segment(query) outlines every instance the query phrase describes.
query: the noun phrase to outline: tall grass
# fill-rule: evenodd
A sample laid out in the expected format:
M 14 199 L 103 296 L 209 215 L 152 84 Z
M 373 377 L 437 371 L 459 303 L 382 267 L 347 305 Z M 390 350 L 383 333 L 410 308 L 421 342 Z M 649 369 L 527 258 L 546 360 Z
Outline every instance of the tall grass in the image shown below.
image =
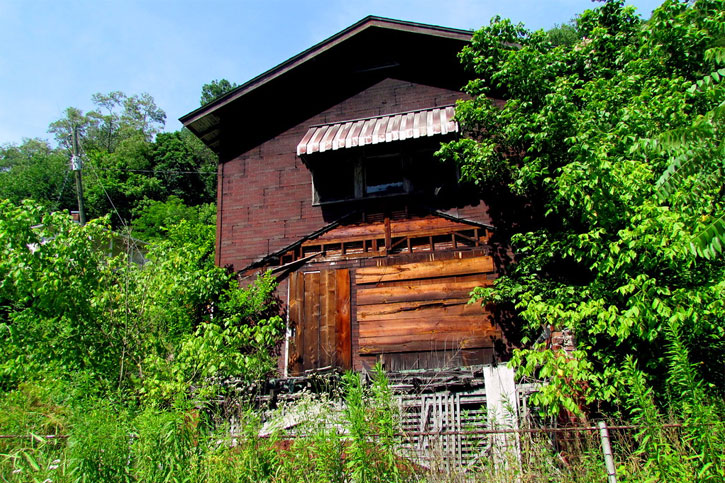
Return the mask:
M 231 482 L 430 482 L 469 482 L 550 481 L 580 483 L 607 480 L 597 432 L 559 435 L 556 442 L 547 433 L 521 434 L 521 460 L 504 465 L 496 464 L 484 450 L 477 462 L 468 467 L 439 470 L 445 465 L 418 466 L 405 458 L 411 448 L 403 446 L 397 404 L 382 371 L 376 371 L 369 387 L 355 373 L 343 376 L 342 403 L 328 397 L 307 396 L 298 404 L 301 414 L 310 416 L 291 429 L 278 428 L 266 437 L 259 436 L 262 423 L 257 412 L 249 410 L 240 412 L 238 428 L 231 435 L 228 426 L 214 423 L 212 418 L 196 410 L 135 409 L 97 400 L 63 401 L 61 397 L 36 386 L 27 386 L 0 399 L 0 434 L 37 434 L 23 439 L 0 439 L 0 481 L 17 482 L 155 482 L 164 481 L 226 483 Z M 722 419 L 714 404 L 703 410 L 683 407 L 681 414 L 689 418 L 681 429 L 664 428 L 665 418 L 656 407 L 651 392 L 634 366 L 630 367 L 632 404 L 639 404 L 633 420 L 641 427 L 637 432 L 612 431 L 612 442 L 620 481 L 720 481 L 725 443 L 722 438 Z M 673 364 L 687 354 L 674 341 L 671 346 Z M 40 434 L 68 434 L 68 439 L 43 439 Z M 296 409 L 288 407 L 279 411 L 289 413 Z

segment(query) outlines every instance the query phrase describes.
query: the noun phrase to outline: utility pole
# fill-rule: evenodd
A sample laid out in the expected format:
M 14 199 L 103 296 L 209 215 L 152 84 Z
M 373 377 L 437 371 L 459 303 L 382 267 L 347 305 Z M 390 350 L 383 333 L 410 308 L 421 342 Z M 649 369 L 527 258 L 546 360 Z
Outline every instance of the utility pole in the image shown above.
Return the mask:
M 71 159 L 71 168 L 75 173 L 76 189 L 77 193 L 79 216 L 80 224 L 85 225 L 86 221 L 84 209 L 83 194 L 82 176 L 81 172 L 82 168 L 82 161 L 78 151 L 78 139 L 77 126 L 73 125 L 73 153 Z

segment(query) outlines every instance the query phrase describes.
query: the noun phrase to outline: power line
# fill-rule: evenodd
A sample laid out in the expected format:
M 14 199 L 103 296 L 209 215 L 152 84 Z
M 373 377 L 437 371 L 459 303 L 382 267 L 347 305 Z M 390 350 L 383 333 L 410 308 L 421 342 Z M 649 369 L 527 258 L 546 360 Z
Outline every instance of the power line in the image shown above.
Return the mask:
M 102 189 L 110 204 L 113 210 L 120 221 L 124 228 L 125 234 L 123 235 L 127 240 L 129 248 L 133 249 L 140 252 L 140 248 L 139 247 L 136 239 L 130 235 L 130 229 L 126 222 L 120 214 L 106 189 L 97 173 L 95 169 L 90 164 L 86 166 L 88 166 L 90 171 L 94 174 L 99 185 Z
M 55 210 L 59 207 L 62 196 L 64 190 L 70 174 L 71 170 L 66 167 L 66 173 L 62 184 L 57 197 L 54 207 Z
M 126 237 L 130 248 L 140 251 L 138 246 L 137 241 L 134 237 L 130 236 L 130 231 L 129 227 L 126 222 L 120 214 L 106 189 L 97 173 L 95 168 L 89 163 L 86 165 L 90 168 L 89 170 L 93 173 L 95 177 L 97 182 L 108 200 L 113 210 L 120 221 L 125 230 L 125 237 Z
M 123 218 L 120 214 L 107 191 L 106 191 L 105 187 L 101 181 L 100 178 L 96 172 L 96 168 L 92 167 L 89 162 L 88 166 L 93 173 L 99 185 L 106 196 L 112 208 L 116 214 L 122 225 L 128 230 L 128 227 Z M 83 149 L 84 153 L 86 151 Z
M 218 173 L 215 171 L 188 171 L 166 170 L 149 170 L 135 169 L 113 168 L 104 168 L 96 167 L 95 170 L 102 171 L 134 172 L 140 173 L 177 174 L 196 174 L 215 175 Z
M 128 228 L 126 222 L 120 214 L 107 191 L 104 186 L 100 179 L 100 178 L 96 172 L 96 169 L 88 164 L 89 170 L 93 173 L 96 178 L 97 182 L 102 189 L 103 192 L 107 198 L 113 210 L 116 214 L 122 225 L 126 228 Z

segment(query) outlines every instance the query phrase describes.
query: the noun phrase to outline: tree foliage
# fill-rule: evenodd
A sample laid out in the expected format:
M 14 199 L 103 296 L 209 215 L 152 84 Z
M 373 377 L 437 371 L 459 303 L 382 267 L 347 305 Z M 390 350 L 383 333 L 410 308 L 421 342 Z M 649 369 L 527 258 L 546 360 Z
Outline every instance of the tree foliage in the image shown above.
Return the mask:
M 156 134 L 161 131 L 165 123 L 166 115 L 164 111 L 157 106 L 152 96 L 147 93 L 129 96 L 119 91 L 114 91 L 107 94 L 95 93 L 91 99 L 96 108 L 85 114 L 79 109 L 72 107 L 67 108 L 64 117 L 50 124 L 49 130 L 55 137 L 59 145 L 64 147 L 70 151 L 72 147 L 72 134 L 75 126 L 78 130 L 86 151 L 101 150 L 109 152 L 113 152 L 121 141 L 129 137 L 140 135 L 147 141 L 151 141 Z
M 112 224 L 117 228 L 132 225 L 135 215 L 148 200 L 165 203 L 172 196 L 178 198 L 188 207 L 214 202 L 216 197 L 216 156 L 188 131 L 183 130 L 179 132 L 158 134 L 153 142 L 149 142 L 140 134 L 121 141 L 114 152 L 101 150 L 86 152 L 87 168 L 85 173 L 87 205 L 91 216 L 98 216 L 112 212 Z
M 75 193 L 73 189 L 73 180 L 69 170 L 69 158 L 62 152 L 50 146 L 48 142 L 38 139 L 26 139 L 19 145 L 9 145 L 0 147 L 0 197 L 11 200 L 17 204 L 25 199 L 32 199 L 49 209 L 56 209 L 72 206 L 75 202 Z
M 115 256 L 107 250 L 112 235 L 106 219 L 98 219 L 82 227 L 61 213 L 45 214 L 43 209 L 29 203 L 18 207 L 7 200 L 0 202 L 0 372 L 0 391 L 12 390 L 20 383 L 51 377 L 73 381 L 86 374 L 97 390 L 108 391 L 121 389 L 141 398 L 153 397 L 155 404 L 183 404 L 192 397 L 191 384 L 203 389 L 221 375 L 261 376 L 273 367 L 270 355 L 282 330 L 281 322 L 272 299 L 274 280 L 265 276 L 248 288 L 240 290 L 236 278 L 223 269 L 214 266 L 214 227 L 207 224 L 183 222 L 167 227 L 165 239 L 147 247 L 147 263 L 142 267 L 131 263 L 125 251 Z
M 150 157 L 153 161 L 154 176 L 162 182 L 166 196 L 176 196 L 189 206 L 215 202 L 217 156 L 187 129 L 175 132 L 159 134 L 152 146 Z
M 461 52 L 461 59 L 477 76 L 466 88 L 472 99 L 459 103 L 456 116 L 470 136 L 442 147 L 441 155 L 459 162 L 463 177 L 476 183 L 489 197 L 502 244 L 512 243 L 517 260 L 492 288 L 476 290 L 476 298 L 513 307 L 528 331 L 524 342 L 535 340 L 544 327 L 571 328 L 577 336 L 576 364 L 568 362 L 572 356 L 537 348 L 520 350 L 514 359 L 523 373 L 552 381 L 538 396 L 553 414 L 563 405 L 577 412 L 583 402 L 625 403 L 629 389 L 622 369 L 625 356 L 636 355 L 636 366 L 659 393 L 662 404 L 669 393 L 676 408 L 679 391 L 665 375 L 672 373 L 664 348 L 672 344 L 668 327 L 677 323 L 676 340 L 689 350 L 687 356 L 708 397 L 722 398 L 725 393 L 725 305 L 725 264 L 720 260 L 704 261 L 693 256 L 689 243 L 705 226 L 723 214 L 721 179 L 697 175 L 671 185 L 671 196 L 659 198 L 657 179 L 683 154 L 683 163 L 722 165 L 721 129 L 703 120 L 716 117 L 723 102 L 722 90 L 689 88 L 709 75 L 714 84 L 723 60 L 707 52 L 722 43 L 725 18 L 722 0 L 704 0 L 691 4 L 666 1 L 646 24 L 620 1 L 611 1 L 576 18 L 576 28 L 582 39 L 572 45 L 554 45 L 548 36 L 497 18 L 474 35 L 472 43 Z M 646 141 L 671 138 L 676 132 L 682 139 L 677 148 Z M 510 209 L 498 205 L 496 199 L 515 200 Z
M 237 84 L 231 82 L 223 78 L 218 80 L 213 80 L 209 83 L 202 86 L 202 89 L 200 103 L 203 106 L 213 101 L 239 86 Z
M 582 39 L 577 30 L 576 23 L 573 21 L 565 24 L 555 24 L 555 26 L 546 32 L 548 39 L 552 44 L 554 46 L 571 46 Z
M 30 198 L 50 209 L 77 210 L 74 175 L 69 166 L 73 128 L 77 129 L 83 166 L 86 213 L 90 219 L 111 214 L 110 222 L 115 229 L 129 229 L 134 223 L 134 218 L 147 203 L 165 203 L 172 197 L 179 199 L 190 214 L 195 207 L 215 202 L 217 156 L 187 129 L 169 133 L 161 133 L 166 115 L 149 94 L 127 95 L 118 90 L 106 94 L 96 93 L 91 97 L 95 108 L 87 113 L 73 107 L 66 109 L 64 117 L 52 123 L 49 130 L 55 137 L 59 147 L 54 148 L 47 141 L 28 139 L 18 146 L 11 145 L 0 147 L 0 196 L 17 202 Z
M 147 199 L 140 203 L 134 211 L 133 232 L 134 237 L 150 242 L 159 241 L 166 237 L 169 228 L 186 220 L 193 225 L 197 224 L 215 226 L 216 214 L 216 207 L 212 204 L 204 204 L 196 206 L 189 206 L 176 196 L 172 195 L 164 202 Z

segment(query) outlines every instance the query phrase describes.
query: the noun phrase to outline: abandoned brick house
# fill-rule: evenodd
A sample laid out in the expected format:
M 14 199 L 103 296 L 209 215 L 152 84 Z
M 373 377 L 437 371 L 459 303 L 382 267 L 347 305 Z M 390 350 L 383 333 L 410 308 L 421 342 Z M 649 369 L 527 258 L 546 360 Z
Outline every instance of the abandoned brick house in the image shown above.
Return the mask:
M 456 167 L 433 156 L 441 143 L 461 135 L 453 113 L 467 77 L 456 55 L 473 35 L 468 31 L 374 17 L 368 17 L 251 80 L 222 97 L 184 116 L 181 121 L 219 155 L 216 262 L 245 274 L 271 268 L 280 280 L 279 295 L 286 305 L 290 330 L 281 356 L 279 372 L 288 377 L 323 368 L 364 369 L 381 360 L 388 371 L 495 363 L 503 334 L 482 306 L 467 303 L 473 287 L 490 284 L 497 274 L 489 240 L 493 229 L 486 205 L 473 190 L 459 183 Z

